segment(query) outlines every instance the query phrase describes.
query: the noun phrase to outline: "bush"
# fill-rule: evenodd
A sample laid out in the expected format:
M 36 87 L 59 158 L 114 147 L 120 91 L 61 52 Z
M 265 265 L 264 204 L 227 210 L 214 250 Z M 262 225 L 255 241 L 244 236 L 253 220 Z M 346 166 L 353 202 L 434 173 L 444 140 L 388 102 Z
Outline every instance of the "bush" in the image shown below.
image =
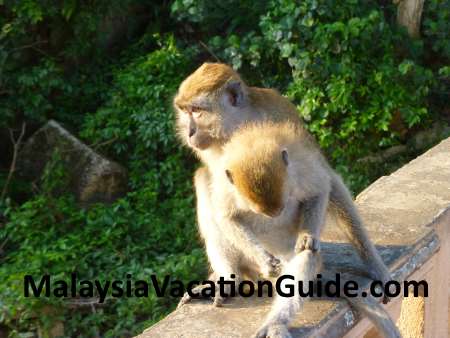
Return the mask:
M 48 331 L 55 321 L 63 320 L 67 336 L 91 336 L 99 333 L 111 337 L 134 335 L 159 318 L 178 301 L 170 298 L 158 298 L 151 290 L 148 298 L 132 298 L 110 299 L 93 312 L 89 308 L 72 308 L 68 303 L 54 298 L 35 300 L 23 297 L 23 275 L 28 274 L 38 277 L 49 273 L 53 278 L 70 280 L 70 274 L 76 272 L 80 279 L 99 280 L 126 280 L 126 275 L 131 273 L 133 280 L 146 279 L 153 273 L 162 278 L 166 275 L 185 281 L 206 274 L 206 261 L 197 241 L 191 183 L 192 163 L 180 148 L 174 136 L 172 111 L 169 98 L 184 75 L 178 71 L 187 67 L 187 60 L 175 47 L 171 38 L 160 49 L 131 61 L 129 66 L 115 72 L 115 78 L 108 96 L 108 103 L 87 118 L 82 134 L 93 143 L 114 139 L 107 147 L 108 152 L 129 165 L 132 191 L 124 198 L 109 206 L 99 205 L 88 210 L 80 210 L 70 196 L 53 197 L 53 191 L 64 184 L 64 175 L 55 163 L 46 172 L 40 193 L 17 208 L 8 209 L 5 213 L 9 221 L 0 231 L 0 243 L 7 242 L 5 249 L 9 254 L 5 257 L 0 268 L 0 292 L 2 299 L 0 310 L 5 324 L 17 331 L 33 329 L 35 325 Z M 19 312 L 21 320 L 16 319 Z

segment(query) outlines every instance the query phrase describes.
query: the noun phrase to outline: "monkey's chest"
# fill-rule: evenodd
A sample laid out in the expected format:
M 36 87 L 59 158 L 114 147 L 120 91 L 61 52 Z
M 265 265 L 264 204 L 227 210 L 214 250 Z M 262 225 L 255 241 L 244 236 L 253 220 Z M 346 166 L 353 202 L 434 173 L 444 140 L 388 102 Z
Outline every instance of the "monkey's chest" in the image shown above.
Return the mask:
M 273 218 L 268 218 L 263 216 L 256 218 L 252 225 L 253 230 L 260 242 L 265 248 L 267 250 L 273 254 L 282 257 L 291 256 L 294 250 L 299 230 L 301 226 L 301 210 L 298 206 L 298 201 L 289 201 L 286 206 L 284 211 L 277 217 Z

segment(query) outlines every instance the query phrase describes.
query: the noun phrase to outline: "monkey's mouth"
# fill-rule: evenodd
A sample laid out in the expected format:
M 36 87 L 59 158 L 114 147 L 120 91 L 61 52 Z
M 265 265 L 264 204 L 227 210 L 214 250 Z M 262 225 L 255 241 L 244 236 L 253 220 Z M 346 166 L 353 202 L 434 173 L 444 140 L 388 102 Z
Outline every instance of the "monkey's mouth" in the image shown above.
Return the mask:
M 210 147 L 212 143 L 213 140 L 209 137 L 190 137 L 188 140 L 190 146 L 191 146 L 196 149 L 200 150 L 204 150 Z
M 207 148 L 208 147 L 208 143 L 207 142 L 203 142 L 199 141 L 196 139 L 189 139 L 189 144 L 194 148 L 199 150 L 203 150 Z

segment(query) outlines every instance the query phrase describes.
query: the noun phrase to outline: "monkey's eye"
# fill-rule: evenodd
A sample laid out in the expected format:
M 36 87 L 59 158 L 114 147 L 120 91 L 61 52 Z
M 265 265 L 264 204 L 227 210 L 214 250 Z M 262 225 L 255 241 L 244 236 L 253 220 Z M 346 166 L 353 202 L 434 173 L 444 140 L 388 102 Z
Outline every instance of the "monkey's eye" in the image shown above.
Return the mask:
M 289 162 L 288 155 L 288 153 L 286 149 L 285 149 L 283 150 L 282 151 L 282 158 L 285 165 L 288 166 Z
M 203 111 L 200 107 L 196 106 L 191 106 L 189 110 L 192 115 L 197 118 L 201 116 L 202 115 L 202 111 Z
M 234 184 L 233 178 L 231 172 L 229 170 L 225 170 L 226 175 L 231 184 Z

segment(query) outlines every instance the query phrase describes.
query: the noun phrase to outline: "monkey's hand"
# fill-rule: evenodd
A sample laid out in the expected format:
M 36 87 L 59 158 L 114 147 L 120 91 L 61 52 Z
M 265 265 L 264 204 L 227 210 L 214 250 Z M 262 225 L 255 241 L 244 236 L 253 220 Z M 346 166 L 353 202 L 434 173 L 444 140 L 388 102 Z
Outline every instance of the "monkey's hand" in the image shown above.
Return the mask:
M 273 338 L 292 338 L 292 337 L 288 330 L 286 325 L 284 324 L 277 324 L 273 323 L 275 324 L 266 324 L 261 327 L 258 331 L 254 337 L 255 338 L 264 338 L 268 337 Z
M 320 250 L 320 240 L 316 238 L 309 234 L 305 234 L 305 235 L 299 237 L 296 244 L 295 249 L 295 251 L 297 254 L 305 250 L 310 250 L 314 252 L 316 252 Z
M 260 263 L 262 275 L 266 277 L 277 277 L 281 272 L 282 265 L 280 260 L 271 254 L 270 253 L 266 253 L 262 262 Z

